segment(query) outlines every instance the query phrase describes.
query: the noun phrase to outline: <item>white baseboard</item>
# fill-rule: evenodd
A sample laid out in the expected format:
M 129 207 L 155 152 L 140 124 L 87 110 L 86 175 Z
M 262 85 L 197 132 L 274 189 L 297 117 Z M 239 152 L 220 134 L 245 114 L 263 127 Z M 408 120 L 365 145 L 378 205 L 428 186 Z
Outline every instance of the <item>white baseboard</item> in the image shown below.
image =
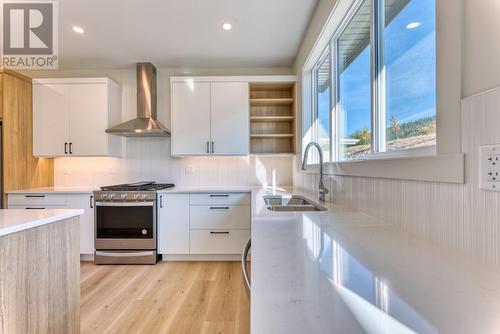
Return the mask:
M 80 254 L 80 261 L 86 262 L 88 261 L 93 262 L 94 260 L 94 254 Z
M 173 255 L 162 254 L 162 261 L 241 261 L 241 254 L 221 254 L 217 255 L 207 254 L 209 255 L 201 254 L 188 254 Z

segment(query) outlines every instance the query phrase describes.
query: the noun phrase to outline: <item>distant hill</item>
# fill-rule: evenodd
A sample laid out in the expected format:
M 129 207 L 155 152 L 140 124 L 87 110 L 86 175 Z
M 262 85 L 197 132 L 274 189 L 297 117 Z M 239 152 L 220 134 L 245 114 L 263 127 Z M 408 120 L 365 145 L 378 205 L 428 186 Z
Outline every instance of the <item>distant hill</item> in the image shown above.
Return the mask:
M 400 124 L 396 121 L 391 127 L 387 128 L 387 151 L 392 151 L 397 150 L 435 145 L 436 135 L 436 117 L 428 117 L 417 120 Z M 367 129 L 355 131 L 350 137 L 361 140 L 356 144 L 347 147 L 347 155 L 352 159 L 357 159 L 367 157 L 371 149 L 370 140 L 370 134 Z

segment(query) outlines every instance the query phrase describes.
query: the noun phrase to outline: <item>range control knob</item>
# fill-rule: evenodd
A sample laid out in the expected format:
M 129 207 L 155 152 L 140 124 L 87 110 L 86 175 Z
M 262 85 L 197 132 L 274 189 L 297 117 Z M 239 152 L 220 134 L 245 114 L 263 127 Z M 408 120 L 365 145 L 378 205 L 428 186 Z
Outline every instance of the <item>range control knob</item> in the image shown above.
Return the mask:
M 147 233 L 147 229 L 142 229 L 141 233 L 143 234 L 141 235 L 146 235 Z
M 134 199 L 139 199 L 140 198 L 140 194 L 134 194 Z
M 102 194 L 102 197 L 103 199 L 107 199 L 108 198 L 108 194 Z
M 111 193 L 110 195 L 109 193 L 109 198 L 111 199 L 115 198 L 115 193 Z
M 147 194 L 142 194 L 142 198 L 144 199 L 147 198 Z
M 119 196 L 123 199 L 126 199 L 127 198 L 127 194 L 121 194 L 121 196 Z

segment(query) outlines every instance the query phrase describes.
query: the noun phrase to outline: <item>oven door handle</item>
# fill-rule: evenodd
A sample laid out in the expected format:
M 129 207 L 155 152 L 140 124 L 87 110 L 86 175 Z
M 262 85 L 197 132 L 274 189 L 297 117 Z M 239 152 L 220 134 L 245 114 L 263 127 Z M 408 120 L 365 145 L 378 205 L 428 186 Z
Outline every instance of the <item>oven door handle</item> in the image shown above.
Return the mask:
M 142 206 L 140 207 L 149 206 L 153 207 L 155 203 L 153 201 L 149 201 L 147 202 L 97 202 L 96 201 L 95 206 L 106 207 L 133 207 Z
M 108 257 L 136 257 L 149 256 L 153 254 L 155 253 L 153 251 L 133 252 L 110 252 L 108 251 L 104 252 L 100 251 L 95 251 L 95 255 L 99 256 Z

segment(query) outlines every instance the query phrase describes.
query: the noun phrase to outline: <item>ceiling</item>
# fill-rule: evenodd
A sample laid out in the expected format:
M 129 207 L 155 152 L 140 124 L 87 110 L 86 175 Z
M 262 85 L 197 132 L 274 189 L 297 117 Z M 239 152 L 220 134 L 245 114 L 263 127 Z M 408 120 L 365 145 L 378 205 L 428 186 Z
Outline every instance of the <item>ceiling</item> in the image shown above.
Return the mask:
M 127 67 L 138 61 L 151 61 L 158 67 L 287 67 L 292 65 L 315 7 L 318 0 L 133 0 L 60 0 L 59 5 L 59 67 L 63 69 L 96 68 L 122 68 Z M 81 35 L 76 33 L 71 29 L 75 25 L 82 27 L 86 32 Z M 232 31 L 224 31 L 221 26 L 225 22 L 231 22 Z

